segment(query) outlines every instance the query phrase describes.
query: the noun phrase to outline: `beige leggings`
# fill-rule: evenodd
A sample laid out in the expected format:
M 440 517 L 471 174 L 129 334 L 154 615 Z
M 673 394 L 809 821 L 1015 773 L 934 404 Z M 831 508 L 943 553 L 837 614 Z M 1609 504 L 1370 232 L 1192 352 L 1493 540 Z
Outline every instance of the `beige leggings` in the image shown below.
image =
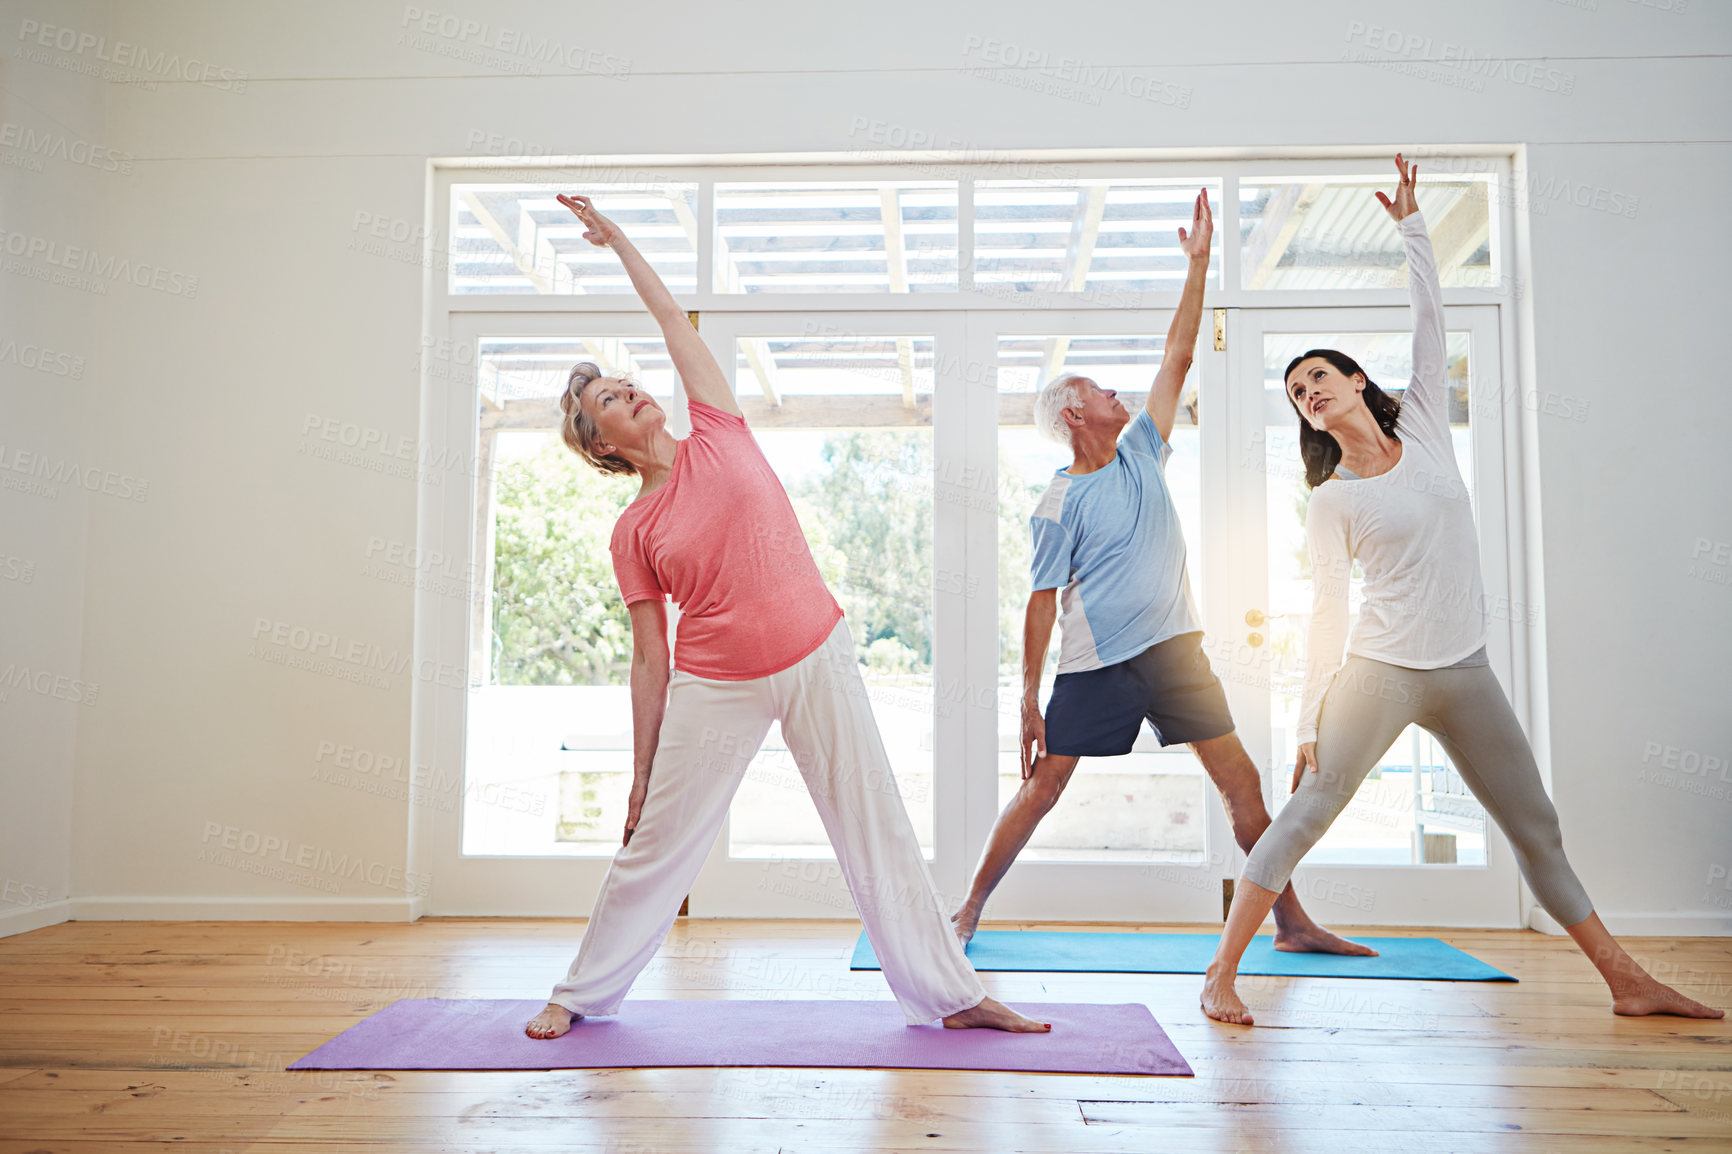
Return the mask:
M 1276 893 L 1284 889 L 1294 868 L 1351 801 L 1363 780 L 1408 724 L 1418 724 L 1437 737 L 1461 777 L 1511 843 L 1523 875 L 1541 905 L 1563 926 L 1573 926 L 1593 913 L 1592 903 L 1565 856 L 1556 811 L 1545 791 L 1528 742 L 1490 666 L 1416 670 L 1353 656 L 1335 674 L 1321 709 L 1316 747 L 1318 771 L 1305 774 L 1297 791 L 1258 840 L 1246 863 L 1245 878 Z

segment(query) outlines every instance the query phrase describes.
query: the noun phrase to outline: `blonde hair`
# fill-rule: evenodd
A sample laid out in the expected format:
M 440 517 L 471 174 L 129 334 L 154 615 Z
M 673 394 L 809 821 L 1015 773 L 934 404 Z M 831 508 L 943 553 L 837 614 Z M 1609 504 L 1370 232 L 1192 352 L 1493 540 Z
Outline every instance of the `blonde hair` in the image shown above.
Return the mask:
M 600 453 L 596 447 L 602 442 L 599 428 L 593 417 L 583 409 L 580 399 L 583 391 L 589 384 L 603 377 L 603 371 L 594 362 L 580 362 L 573 367 L 568 377 L 568 387 L 559 400 L 562 412 L 561 435 L 568 448 L 597 470 L 605 474 L 637 474 L 637 467 L 618 455 Z

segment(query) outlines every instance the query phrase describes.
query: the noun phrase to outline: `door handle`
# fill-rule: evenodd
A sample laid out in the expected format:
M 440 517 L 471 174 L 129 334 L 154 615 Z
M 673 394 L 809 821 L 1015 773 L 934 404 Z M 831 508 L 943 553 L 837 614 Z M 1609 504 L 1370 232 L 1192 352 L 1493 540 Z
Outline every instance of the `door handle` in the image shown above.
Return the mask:
M 1258 609 L 1254 608 L 1247 611 L 1244 616 L 1245 623 L 1255 630 L 1265 625 L 1268 621 L 1285 617 L 1287 614 L 1268 614 Z M 1253 648 L 1261 647 L 1264 643 L 1265 639 L 1262 633 L 1254 631 L 1246 635 L 1246 643 Z

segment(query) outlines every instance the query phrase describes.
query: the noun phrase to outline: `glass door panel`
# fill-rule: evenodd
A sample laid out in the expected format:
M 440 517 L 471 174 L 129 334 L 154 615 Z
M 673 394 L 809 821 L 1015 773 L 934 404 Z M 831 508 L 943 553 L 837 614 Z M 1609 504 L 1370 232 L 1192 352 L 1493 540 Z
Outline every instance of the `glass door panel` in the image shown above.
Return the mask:
M 1284 373 L 1291 360 L 1314 348 L 1339 349 L 1360 362 L 1370 379 L 1399 398 L 1411 378 L 1411 332 L 1406 309 L 1320 309 L 1316 310 L 1235 310 L 1231 315 L 1235 436 L 1240 445 L 1236 550 L 1244 563 L 1224 648 L 1242 656 L 1254 675 L 1241 678 L 1241 693 L 1258 703 L 1242 730 L 1254 758 L 1265 764 L 1272 812 L 1289 800 L 1313 595 L 1305 523 L 1310 495 L 1298 453 L 1298 417 L 1284 394 Z M 1322 919 L 1419 924 L 1496 924 L 1515 921 L 1517 891 L 1511 854 L 1435 739 L 1420 726 L 1409 726 L 1382 756 L 1350 805 L 1305 859 L 1294 879 L 1303 900 L 1321 905 L 1313 914 Z M 1456 460 L 1476 507 L 1488 604 L 1498 604 L 1503 580 L 1503 428 L 1495 309 L 1449 309 L 1448 336 L 1449 419 Z M 1492 619 L 1487 653 L 1506 688 L 1510 684 L 1510 623 Z M 1364 579 L 1356 564 L 1350 587 L 1350 616 L 1356 621 Z
M 574 456 L 559 437 L 557 403 L 574 363 L 592 361 L 607 375 L 626 375 L 668 405 L 674 397 L 675 375 L 661 335 L 616 336 L 601 331 L 578 334 L 481 337 L 476 360 L 482 415 L 481 450 L 488 466 L 476 512 L 478 534 L 485 543 L 484 581 L 475 589 L 473 671 L 480 674 L 470 694 L 463 802 L 464 854 L 610 857 L 620 844 L 632 773 L 632 740 L 628 680 L 632 628 L 613 576 L 608 547 L 613 522 L 639 489 L 636 477 L 603 477 Z
M 999 431 L 1000 592 L 998 797 L 1001 810 L 1021 787 L 1019 740 L 1024 611 L 1030 594 L 1030 516 L 1055 473 L 1071 465 L 1071 451 L 1033 427 L 1032 399 L 1045 382 L 1065 373 L 1079 373 L 1118 393 L 1134 417 L 1163 359 L 1165 335 L 1049 334 L 999 335 L 997 361 L 1002 416 Z M 1036 830 L 1019 861 L 1152 861 L 1198 863 L 1205 857 L 1205 776 L 1195 756 L 1184 745 L 1163 749 L 1145 725 L 1132 752 L 1119 757 L 1085 759 L 1057 805 Z M 1187 541 L 1201 541 L 1201 460 L 1194 388 L 1181 404 L 1170 439 L 1174 451 L 1166 465 L 1166 477 Z M 1042 679 L 1043 711 L 1057 671 L 1060 628 L 1055 628 Z M 1186 550 L 1192 592 L 1201 589 L 1197 550 Z
M 759 443 L 790 496 L 821 574 L 843 608 L 860 659 L 870 701 L 899 789 L 926 855 L 932 856 L 933 692 L 933 441 L 930 421 L 935 372 L 935 342 L 932 334 L 811 333 L 795 337 L 736 337 L 735 385 Z M 774 725 L 734 801 L 729 827 L 729 856 L 737 858 L 833 858 L 831 846 L 778 726 Z
M 864 315 L 703 314 L 699 328 L 733 381 L 737 399 L 763 452 L 789 494 L 819 572 L 845 612 L 875 720 L 890 760 L 895 786 L 934 872 L 960 858 L 960 844 L 944 845 L 942 772 L 961 782 L 960 720 L 937 692 L 945 662 L 960 658 L 940 641 L 946 612 L 958 618 L 964 567 L 953 538 L 960 510 L 936 500 L 938 473 L 961 463 L 941 447 L 939 413 L 958 396 L 939 397 L 959 377 L 956 320 L 907 313 Z M 773 724 L 732 803 L 726 828 L 692 893 L 691 912 L 720 916 L 851 917 L 854 909 L 826 832 L 778 725 Z
M 1412 373 L 1410 333 L 1266 333 L 1264 334 L 1264 431 L 1269 580 L 1266 638 L 1273 674 L 1270 697 L 1276 780 L 1287 780 L 1296 757 L 1295 734 L 1306 665 L 1306 639 L 1312 604 L 1312 580 L 1304 522 L 1310 496 L 1299 461 L 1297 417 L 1283 394 L 1283 372 L 1293 359 L 1314 348 L 1339 349 L 1357 360 L 1372 381 L 1399 398 Z M 1419 726 L 1409 726 L 1383 756 L 1351 804 L 1307 857 L 1314 864 L 1485 864 L 1485 812 L 1467 790 L 1433 737 Z M 1457 465 L 1472 492 L 1473 452 L 1470 424 L 1470 333 L 1458 331 L 1447 334 L 1448 376 L 1451 383 L 1449 418 Z M 1357 620 L 1363 580 L 1356 564 L 1350 587 L 1350 622 Z

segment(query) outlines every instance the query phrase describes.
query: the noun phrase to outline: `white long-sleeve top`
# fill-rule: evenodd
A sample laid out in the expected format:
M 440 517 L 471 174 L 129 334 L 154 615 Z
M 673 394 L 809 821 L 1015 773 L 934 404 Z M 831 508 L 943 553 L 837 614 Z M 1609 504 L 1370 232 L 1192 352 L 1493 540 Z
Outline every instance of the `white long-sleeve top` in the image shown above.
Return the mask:
M 1397 223 L 1406 246 L 1413 314 L 1413 377 L 1402 397 L 1397 429 L 1403 452 L 1393 468 L 1378 476 L 1356 479 L 1330 478 L 1313 492 L 1306 521 L 1315 597 L 1308 635 L 1306 676 L 1296 739 L 1301 744 L 1315 740 L 1319 711 L 1331 678 L 1347 653 L 1417 670 L 1447 667 L 1475 653 L 1487 640 L 1480 559 L 1469 494 L 1456 465 L 1448 422 L 1447 361 L 1441 288 L 1430 241 L 1421 214 L 1415 211 Z M 1363 601 L 1351 637 L 1347 637 L 1349 583 L 1355 558 L 1364 570 Z

